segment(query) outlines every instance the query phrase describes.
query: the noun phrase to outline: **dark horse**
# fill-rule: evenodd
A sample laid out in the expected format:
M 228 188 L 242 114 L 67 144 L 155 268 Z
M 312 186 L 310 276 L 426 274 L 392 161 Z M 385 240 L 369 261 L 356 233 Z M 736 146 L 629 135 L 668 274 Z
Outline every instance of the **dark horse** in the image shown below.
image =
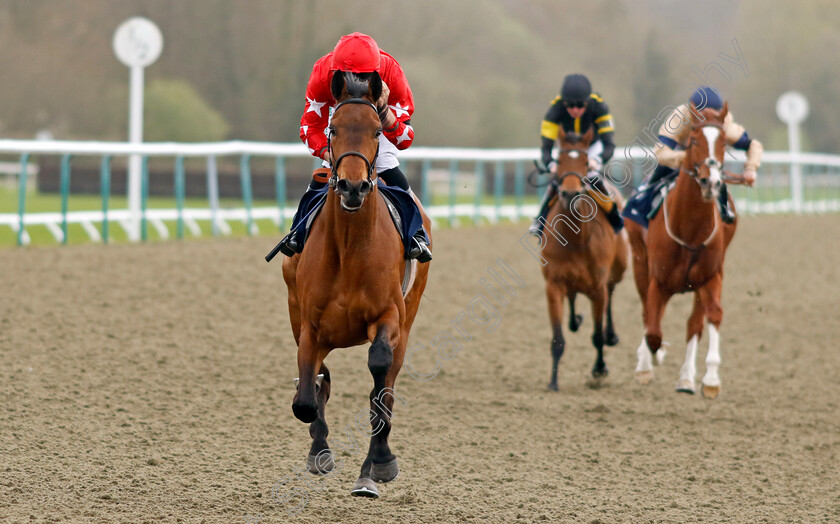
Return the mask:
M 665 198 L 661 211 L 651 220 L 647 231 L 633 221 L 626 222 L 633 252 L 635 282 L 642 302 L 645 334 L 637 351 L 638 362 L 635 374 L 637 382 L 647 384 L 653 379 L 653 355 L 660 361 L 663 355 L 661 322 L 667 302 L 675 293 L 695 292 L 693 310 L 688 320 L 686 357 L 677 384 L 677 391 L 695 393 L 695 356 L 706 318 L 709 324 L 709 347 L 706 359 L 706 373 L 702 380 L 702 393 L 708 398 L 716 398 L 722 386 L 717 372 L 720 362 L 719 329 L 723 314 L 720 300 L 725 252 L 735 233 L 737 221 L 730 224 L 722 223 L 716 208 L 720 189 L 727 177 L 722 170 L 725 145 L 723 123 L 728 111 L 728 104 L 720 110 L 691 108 L 692 130 L 685 157 L 674 188 Z
M 375 169 L 381 125 L 373 102 L 379 98 L 383 86 L 377 73 L 357 75 L 336 73 L 331 84 L 333 96 L 338 101 L 330 125 L 331 187 L 320 215 L 313 226 L 302 254 L 283 260 L 283 276 L 288 287 L 290 320 L 298 351 L 299 384 L 292 405 L 295 417 L 310 425 L 312 440 L 308 461 L 310 472 L 325 475 L 335 467 L 327 441 L 328 429 L 325 419 L 325 407 L 330 397 L 331 377 L 323 359 L 334 349 L 354 346 L 369 342 L 368 365 L 374 384 L 370 397 L 370 418 L 372 429 L 369 450 L 361 468 L 361 474 L 352 491 L 356 495 L 378 497 L 375 483 L 392 481 L 399 472 L 396 459 L 388 444 L 395 394 L 393 388 L 403 362 L 410 331 L 426 284 L 429 264 L 418 264 L 415 282 L 404 298 L 401 285 L 406 264 L 402 242 L 377 187 Z M 423 211 L 423 221 L 427 231 L 431 231 L 430 221 Z
M 570 308 L 569 329 L 576 332 L 583 318 L 575 313 L 575 299 L 578 292 L 590 297 L 594 326 L 592 342 L 598 353 L 592 372 L 593 377 L 599 381 L 609 373 L 603 357 L 603 346 L 619 343 L 613 327 L 611 306 L 613 290 L 626 270 L 629 251 L 626 233 L 616 234 L 593 198 L 614 198 L 618 206 L 623 204 L 617 192 L 611 189 L 611 195 L 602 195 L 594 188 L 587 193 L 583 180 L 588 168 L 587 149 L 594 135 L 591 128 L 584 136 L 565 134 L 561 127 L 559 139 L 561 148 L 555 181 L 558 185 L 558 195 L 548 214 L 544 234 L 545 246 L 541 254 L 547 259 L 542 269 L 545 280 L 549 311 L 553 335 L 551 350 L 553 361 L 549 389 L 557 390 L 558 363 L 566 347 L 562 327 L 563 301 L 568 298 Z M 606 314 L 606 332 L 604 323 Z

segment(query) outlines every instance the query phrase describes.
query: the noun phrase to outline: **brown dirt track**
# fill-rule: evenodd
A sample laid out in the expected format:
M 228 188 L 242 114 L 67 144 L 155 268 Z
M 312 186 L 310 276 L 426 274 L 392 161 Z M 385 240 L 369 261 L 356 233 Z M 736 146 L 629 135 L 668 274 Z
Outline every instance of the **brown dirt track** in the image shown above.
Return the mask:
M 608 351 L 609 385 L 593 390 L 586 383 L 594 358 L 588 302 L 578 301 L 587 318 L 578 334 L 569 334 L 560 372 L 560 393 L 546 391 L 550 362 L 548 321 L 538 264 L 516 243 L 525 225 L 439 231 L 430 279 L 411 341 L 428 343 L 484 289 L 478 281 L 499 255 L 527 282 L 504 310 L 498 328 L 490 334 L 467 319 L 461 325 L 475 337 L 432 381 L 420 382 L 404 371 L 396 386 L 406 405 L 396 407 L 391 442 L 403 472 L 392 484 L 380 485 L 380 500 L 355 499 L 348 494 L 365 452 L 337 454 L 345 466 L 318 491 L 304 482 L 318 480 L 306 474 L 284 485 L 307 492 L 306 506 L 295 516 L 288 515 L 300 498 L 280 505 L 273 497 L 271 487 L 303 465 L 310 441 L 306 426 L 294 419 L 290 409 L 296 365 L 279 262 L 267 265 L 261 259 L 277 238 L 210 240 L 137 246 L 84 246 L 0 251 L 3 298 L 0 310 L 0 522 L 244 522 L 246 515 L 261 516 L 260 522 L 837 522 L 840 518 L 840 370 L 837 284 L 840 280 L 839 216 L 743 218 L 727 260 L 722 335 L 722 395 L 714 401 L 673 392 L 683 352 L 689 297 L 677 297 L 665 315 L 665 339 L 673 344 L 652 385 L 643 388 L 632 381 L 636 348 L 642 333 L 639 308 L 629 272 L 617 291 L 615 316 L 621 343 Z M 366 405 L 371 383 L 364 347 L 335 351 L 330 357 L 334 393 L 327 410 L 332 439 L 347 441 L 345 429 Z M 430 369 L 429 349 L 416 359 L 416 369 Z M 697 366 L 702 377 L 707 337 L 703 338 Z

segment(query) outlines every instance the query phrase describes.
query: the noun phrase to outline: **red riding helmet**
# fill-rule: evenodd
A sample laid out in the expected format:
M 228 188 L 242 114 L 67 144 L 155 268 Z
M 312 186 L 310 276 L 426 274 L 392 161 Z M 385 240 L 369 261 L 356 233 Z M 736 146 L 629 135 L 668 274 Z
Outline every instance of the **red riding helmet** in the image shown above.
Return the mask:
M 341 37 L 334 50 L 330 69 L 356 73 L 366 73 L 378 71 L 380 67 L 380 50 L 373 37 L 357 32 Z

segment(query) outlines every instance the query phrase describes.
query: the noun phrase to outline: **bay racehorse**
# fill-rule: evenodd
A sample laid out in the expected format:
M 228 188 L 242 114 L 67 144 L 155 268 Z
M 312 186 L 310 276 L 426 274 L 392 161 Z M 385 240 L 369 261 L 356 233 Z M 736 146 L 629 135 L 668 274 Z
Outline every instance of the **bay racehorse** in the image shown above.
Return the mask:
M 378 497 L 376 483 L 392 481 L 399 472 L 396 459 L 388 444 L 395 395 L 394 384 L 403 362 L 409 335 L 426 284 L 429 264 L 418 264 L 414 283 L 407 295 L 403 297 L 402 284 L 406 262 L 402 242 L 377 187 L 375 168 L 381 124 L 374 103 L 382 91 L 382 82 L 377 73 L 355 75 L 336 72 L 330 87 L 337 102 L 329 128 L 329 140 L 331 171 L 330 190 L 302 253 L 283 260 L 283 276 L 288 287 L 290 322 L 298 350 L 299 383 L 292 405 L 294 416 L 309 425 L 312 442 L 308 459 L 309 471 L 318 474 L 328 474 L 336 467 L 327 441 L 328 429 L 325 419 L 325 408 L 330 396 L 332 376 L 323 361 L 333 349 L 370 343 L 367 361 L 374 385 L 370 395 L 370 421 L 372 427 L 369 450 L 352 494 Z M 421 207 L 426 232 L 431 231 L 431 223 Z
M 623 205 L 620 195 L 611 187 L 609 195 L 603 195 L 594 188 L 587 192 L 583 181 L 588 169 L 587 149 L 593 137 L 592 128 L 584 135 L 566 134 L 561 127 L 559 138 L 561 151 L 557 161 L 557 174 L 554 182 L 558 184 L 558 194 L 547 216 L 542 240 L 545 244 L 542 253 L 545 260 L 542 270 L 545 281 L 549 313 L 553 335 L 551 344 L 552 366 L 549 388 L 557 391 L 558 364 L 565 348 L 562 326 L 563 301 L 569 299 L 569 330 L 577 331 L 583 316 L 575 314 L 575 299 L 578 292 L 586 295 L 591 301 L 593 320 L 592 344 L 596 347 L 597 357 L 591 373 L 597 381 L 607 376 L 608 371 L 603 354 L 603 345 L 613 346 L 618 343 L 612 320 L 612 297 L 615 286 L 621 280 L 626 269 L 629 255 L 628 241 L 625 232 L 615 233 L 594 199 L 615 199 L 617 205 Z
M 698 343 L 702 335 L 705 318 L 709 324 L 709 346 L 706 358 L 706 372 L 702 380 L 702 393 L 708 398 L 716 398 L 722 385 L 717 371 L 721 360 L 719 330 L 723 315 L 721 296 L 725 252 L 735 233 L 737 221 L 727 225 L 721 221 L 717 207 L 720 188 L 729 174 L 723 172 L 725 138 L 722 126 L 729 108 L 726 103 L 720 111 L 709 108 L 700 111 L 692 104 L 690 113 L 692 130 L 684 159 L 674 186 L 663 201 L 662 210 L 651 220 L 647 231 L 634 221 L 626 221 L 633 253 L 634 279 L 642 302 L 645 334 L 637 351 L 638 361 L 634 376 L 639 383 L 646 384 L 653 379 L 653 357 L 663 358 L 661 323 L 668 300 L 676 293 L 694 292 L 693 309 L 687 323 L 687 346 L 685 359 L 676 388 L 680 392 L 695 393 L 695 363 Z

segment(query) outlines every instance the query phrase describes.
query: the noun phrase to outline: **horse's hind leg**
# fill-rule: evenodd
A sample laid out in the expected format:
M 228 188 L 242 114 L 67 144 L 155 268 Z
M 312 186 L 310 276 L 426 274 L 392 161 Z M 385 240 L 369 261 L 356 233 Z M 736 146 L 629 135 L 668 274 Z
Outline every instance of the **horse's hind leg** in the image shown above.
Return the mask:
M 552 365 L 550 382 L 548 388 L 557 392 L 558 388 L 557 378 L 559 362 L 564 352 L 565 342 L 562 330 L 562 316 L 563 302 L 565 291 L 560 286 L 548 279 L 546 289 L 552 332 L 551 352 L 552 356 Z
M 702 302 L 699 295 L 699 292 L 695 292 L 693 307 L 692 311 L 687 323 L 687 333 L 686 337 L 687 343 L 685 359 L 680 371 L 680 375 L 676 387 L 676 391 L 691 394 L 695 393 L 696 363 L 696 357 L 698 342 L 702 335 L 702 331 L 704 322 L 704 312 Z
M 307 469 L 314 474 L 326 474 L 333 470 L 334 463 L 331 451 L 328 445 L 327 438 L 329 432 L 325 417 L 325 408 L 330 396 L 331 386 L 331 380 L 328 368 L 322 364 L 319 371 L 323 376 L 320 386 L 316 385 L 316 392 L 318 404 L 317 419 L 310 424 L 309 432 L 313 440 L 307 461 Z
M 612 312 L 612 300 L 615 287 L 615 283 L 609 283 L 607 287 L 606 325 L 604 344 L 608 346 L 615 346 L 619 343 L 619 339 L 615 331 L 614 326 Z
M 584 316 L 580 314 L 576 314 L 575 305 L 576 293 L 572 291 L 568 292 L 569 312 L 569 322 L 568 326 L 571 332 L 576 332 L 581 324 Z

